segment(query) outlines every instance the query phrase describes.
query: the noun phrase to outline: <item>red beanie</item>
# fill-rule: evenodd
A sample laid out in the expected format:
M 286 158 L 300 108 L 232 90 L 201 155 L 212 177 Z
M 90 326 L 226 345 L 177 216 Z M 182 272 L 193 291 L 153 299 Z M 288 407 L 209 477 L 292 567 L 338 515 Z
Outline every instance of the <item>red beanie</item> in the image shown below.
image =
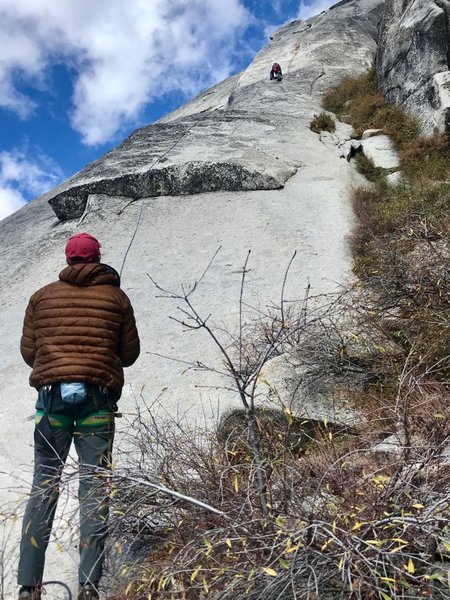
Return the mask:
M 65 253 L 68 264 L 72 264 L 78 262 L 96 262 L 100 260 L 100 251 L 101 245 L 95 237 L 87 233 L 80 233 L 71 237 L 67 242 L 65 250 Z

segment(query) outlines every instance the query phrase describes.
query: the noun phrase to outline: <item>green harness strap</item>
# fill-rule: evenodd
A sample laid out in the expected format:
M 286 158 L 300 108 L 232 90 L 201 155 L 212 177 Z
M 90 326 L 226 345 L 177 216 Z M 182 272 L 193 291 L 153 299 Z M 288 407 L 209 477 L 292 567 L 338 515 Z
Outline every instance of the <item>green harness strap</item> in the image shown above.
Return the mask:
M 102 409 L 90 413 L 84 417 L 75 420 L 77 428 L 82 427 L 91 428 L 102 427 L 109 424 L 112 417 L 111 411 Z M 60 413 L 48 413 L 48 416 L 50 424 L 53 429 L 73 430 L 74 420 L 72 416 L 67 415 Z M 35 425 L 38 425 L 45 413 L 45 410 L 37 410 L 35 417 Z

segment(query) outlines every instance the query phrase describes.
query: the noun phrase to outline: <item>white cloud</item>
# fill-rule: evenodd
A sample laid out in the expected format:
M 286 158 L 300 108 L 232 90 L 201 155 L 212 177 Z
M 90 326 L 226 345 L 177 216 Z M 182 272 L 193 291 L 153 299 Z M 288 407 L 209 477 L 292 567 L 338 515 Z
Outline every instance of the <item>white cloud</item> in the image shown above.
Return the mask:
M 24 119 L 31 114 L 35 106 L 33 100 L 22 91 L 20 84 L 43 86 L 53 64 L 62 62 L 70 66 L 74 74 L 73 106 L 70 117 L 72 125 L 81 135 L 84 143 L 91 145 L 111 140 L 124 124 L 135 121 L 146 104 L 168 92 L 174 91 L 192 94 L 228 75 L 234 62 L 231 53 L 234 39 L 249 22 L 250 16 L 240 0 L 85 0 L 22 0 L 15 2 L 0 0 L 0 29 L 3 49 L 0 55 L 0 106 L 13 110 Z
M 36 150 L 16 149 L 10 152 L 4 151 L 0 152 L 0 220 L 21 208 L 31 198 L 41 194 L 60 182 L 65 177 L 58 165 L 49 157 Z
M 14 189 L 9 187 L 0 188 L 0 220 L 5 218 L 19 209 L 26 204 L 26 200 L 23 197 L 21 193 Z
M 307 19 L 318 14 L 323 11 L 336 4 L 340 0 L 301 0 L 299 7 L 298 14 L 298 19 Z

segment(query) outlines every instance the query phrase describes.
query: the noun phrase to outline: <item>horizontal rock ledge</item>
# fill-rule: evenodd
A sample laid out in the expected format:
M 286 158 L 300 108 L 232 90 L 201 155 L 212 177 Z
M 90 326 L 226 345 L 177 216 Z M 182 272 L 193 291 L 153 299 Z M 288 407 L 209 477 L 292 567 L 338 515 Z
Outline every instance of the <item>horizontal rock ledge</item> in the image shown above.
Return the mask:
M 194 161 L 170 166 L 139 173 L 129 173 L 117 177 L 100 179 L 76 186 L 72 186 L 48 200 L 59 221 L 65 221 L 81 217 L 84 212 L 89 195 L 94 194 L 102 194 L 110 196 L 123 196 L 135 199 L 156 196 L 175 196 L 186 195 L 217 191 L 238 191 L 282 189 L 285 183 L 272 176 L 262 172 L 248 169 L 239 164 L 227 162 L 218 162 L 212 163 L 200 161 Z M 292 169 L 291 177 L 297 170 Z

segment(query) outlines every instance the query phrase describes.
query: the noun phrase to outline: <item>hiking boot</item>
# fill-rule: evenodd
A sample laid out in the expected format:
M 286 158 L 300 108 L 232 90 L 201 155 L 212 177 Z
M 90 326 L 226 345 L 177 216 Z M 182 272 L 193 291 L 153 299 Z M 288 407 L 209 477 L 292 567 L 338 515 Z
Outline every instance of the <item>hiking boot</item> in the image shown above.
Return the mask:
M 86 584 L 80 586 L 78 595 L 77 600 L 95 600 L 99 599 L 99 595 L 98 590 L 96 587 L 91 584 Z
M 19 591 L 19 593 L 18 600 L 41 600 L 41 590 L 37 588 L 24 588 L 22 587 Z

